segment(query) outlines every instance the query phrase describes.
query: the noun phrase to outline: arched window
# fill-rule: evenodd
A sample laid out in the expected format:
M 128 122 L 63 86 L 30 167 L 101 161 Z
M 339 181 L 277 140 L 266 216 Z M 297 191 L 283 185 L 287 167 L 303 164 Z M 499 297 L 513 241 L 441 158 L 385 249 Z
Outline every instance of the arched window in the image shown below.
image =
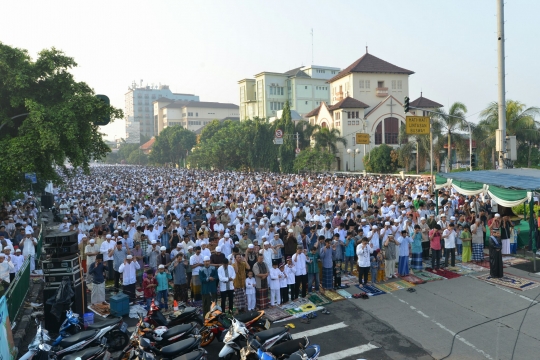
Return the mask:
M 399 121 L 398 119 L 393 117 L 389 117 L 384 119 L 384 142 L 387 144 L 395 145 L 399 144 L 398 140 L 399 132 Z
M 322 122 L 321 125 L 322 128 L 327 128 L 328 126 L 326 122 Z
M 375 135 L 375 145 L 379 145 L 382 144 L 382 125 L 383 125 L 382 121 L 379 123 L 376 128 Z

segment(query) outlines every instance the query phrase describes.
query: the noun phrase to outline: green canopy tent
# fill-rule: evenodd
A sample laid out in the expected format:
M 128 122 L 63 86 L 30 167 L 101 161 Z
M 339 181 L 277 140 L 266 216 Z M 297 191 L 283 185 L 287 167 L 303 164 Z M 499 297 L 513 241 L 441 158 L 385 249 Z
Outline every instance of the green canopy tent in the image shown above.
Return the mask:
M 475 195 L 483 192 L 488 194 L 496 203 L 506 207 L 513 207 L 528 202 L 530 215 L 529 220 L 529 247 L 536 254 L 536 237 L 537 226 L 535 220 L 533 194 L 540 191 L 540 170 L 532 169 L 503 169 L 497 170 L 448 173 L 437 173 L 435 181 L 435 188 L 440 189 L 446 187 L 452 187 L 459 193 L 465 195 Z

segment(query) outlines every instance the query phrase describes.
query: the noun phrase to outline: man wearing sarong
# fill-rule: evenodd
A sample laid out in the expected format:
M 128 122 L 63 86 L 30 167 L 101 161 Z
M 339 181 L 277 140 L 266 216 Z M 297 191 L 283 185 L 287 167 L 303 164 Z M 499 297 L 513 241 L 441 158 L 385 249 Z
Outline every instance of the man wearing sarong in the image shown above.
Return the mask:
M 103 262 L 103 254 L 98 254 L 94 263 L 91 264 L 88 272 L 92 277 L 92 284 L 91 303 L 96 304 L 101 303 L 105 301 L 105 281 L 104 272 L 109 270 L 107 266 Z
M 259 253 L 257 262 L 254 266 L 253 270 L 256 280 L 256 303 L 258 310 L 261 310 L 267 308 L 269 304 L 268 293 L 268 282 L 267 278 L 269 275 L 269 270 L 264 260 L 264 255 Z
M 195 301 L 201 301 L 201 282 L 199 277 L 199 273 L 200 269 L 204 266 L 203 258 L 201 255 L 201 247 L 196 245 L 195 250 L 195 254 L 190 257 L 189 262 L 192 269 L 191 287 L 193 296 Z
M 322 265 L 322 281 L 321 285 L 324 290 L 329 290 L 333 289 L 333 255 L 335 252 L 335 246 L 336 245 L 332 246 L 332 239 L 325 239 L 325 246 L 320 248 L 320 258 Z

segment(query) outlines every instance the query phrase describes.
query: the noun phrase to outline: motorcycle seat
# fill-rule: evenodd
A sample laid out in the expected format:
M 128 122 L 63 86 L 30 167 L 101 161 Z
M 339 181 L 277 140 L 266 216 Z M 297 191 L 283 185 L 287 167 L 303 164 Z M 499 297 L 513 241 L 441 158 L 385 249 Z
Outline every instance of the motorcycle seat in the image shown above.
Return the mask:
M 93 337 L 98 332 L 95 330 L 86 330 L 62 339 L 59 345 L 63 348 L 66 348 L 76 344 L 87 340 Z
M 75 360 L 78 358 L 82 359 L 80 360 L 85 360 L 90 358 L 102 351 L 104 349 L 100 346 L 96 346 L 98 347 L 90 347 L 74 353 L 72 353 L 63 357 L 63 360 Z
M 307 356 L 308 359 L 310 359 L 314 357 L 317 351 L 315 348 L 310 347 L 304 350 L 304 351 Z M 303 360 L 303 358 L 301 354 L 295 352 L 287 359 L 292 360 Z
M 205 355 L 206 351 L 203 349 L 198 349 L 194 351 L 176 358 L 174 359 L 177 360 L 200 360 Z
M 102 321 L 99 321 L 95 323 L 88 326 L 87 328 L 90 329 L 98 330 L 116 324 L 122 320 L 122 318 L 118 317 L 114 317 L 116 318 L 106 319 Z
M 185 307 L 178 316 L 171 315 L 169 318 L 171 321 L 176 319 L 180 317 L 184 317 L 196 312 L 197 309 L 194 307 Z
M 267 350 L 276 357 L 280 357 L 284 355 L 290 355 L 301 349 L 305 347 L 307 342 L 305 338 L 297 339 L 290 340 L 274 346 L 273 346 Z
M 235 316 L 236 320 L 237 320 L 245 324 L 245 323 L 249 322 L 254 319 L 258 317 L 261 314 L 257 311 L 252 311 L 250 312 L 246 312 L 242 314 Z
M 190 348 L 194 346 L 197 341 L 197 339 L 193 338 L 188 338 L 188 339 L 180 341 L 164 347 L 161 350 L 161 355 L 168 358 L 170 357 L 174 357 L 179 354 L 186 351 Z
M 166 340 L 186 332 L 191 330 L 194 326 L 190 323 L 186 324 L 183 324 L 175 326 L 167 330 L 162 336 L 163 339 Z
M 266 342 L 269 339 L 275 336 L 280 335 L 286 332 L 287 332 L 287 328 L 283 327 L 276 327 L 278 328 L 273 328 L 268 330 L 262 331 L 255 334 L 257 341 L 258 341 L 262 344 Z

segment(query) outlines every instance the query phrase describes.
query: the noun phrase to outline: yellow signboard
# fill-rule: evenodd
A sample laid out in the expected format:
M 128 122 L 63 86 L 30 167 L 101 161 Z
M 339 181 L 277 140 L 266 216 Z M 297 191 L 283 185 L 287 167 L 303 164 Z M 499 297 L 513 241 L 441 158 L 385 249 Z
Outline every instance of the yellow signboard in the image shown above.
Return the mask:
M 406 134 L 411 135 L 428 135 L 430 132 L 430 121 L 429 117 L 406 116 Z
M 370 144 L 370 138 L 369 134 L 365 133 L 356 133 L 356 144 Z

